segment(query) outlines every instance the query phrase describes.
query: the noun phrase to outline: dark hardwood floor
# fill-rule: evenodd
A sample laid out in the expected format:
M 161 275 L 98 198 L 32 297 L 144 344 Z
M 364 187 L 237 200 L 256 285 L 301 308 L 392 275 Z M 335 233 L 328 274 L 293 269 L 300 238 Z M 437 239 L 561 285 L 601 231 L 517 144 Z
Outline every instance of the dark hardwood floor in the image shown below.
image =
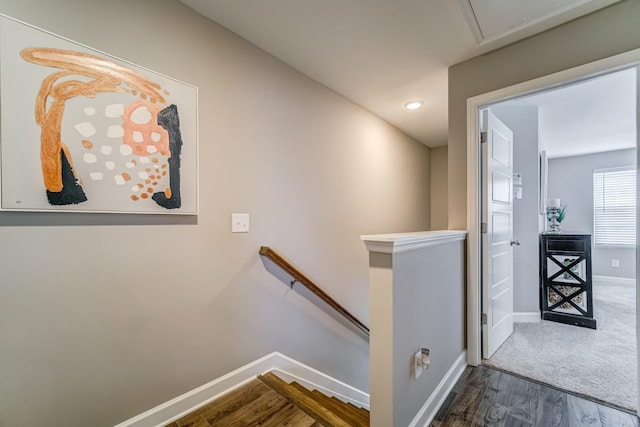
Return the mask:
M 576 427 L 580 426 L 599 427 L 640 427 L 638 418 L 634 415 L 570 394 L 490 368 L 480 366 L 475 368 L 468 367 L 444 403 L 431 425 L 433 427 L 459 426 L 516 427 Z

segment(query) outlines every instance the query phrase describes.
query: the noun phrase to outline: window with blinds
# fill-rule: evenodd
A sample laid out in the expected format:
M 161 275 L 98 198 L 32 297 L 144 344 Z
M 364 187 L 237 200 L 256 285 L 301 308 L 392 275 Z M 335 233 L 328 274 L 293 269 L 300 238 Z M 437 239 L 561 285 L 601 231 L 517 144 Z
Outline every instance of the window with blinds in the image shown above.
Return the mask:
M 594 170 L 593 176 L 594 202 L 594 245 L 599 246 L 635 246 L 636 242 L 636 172 L 634 167 L 623 167 L 625 168 L 604 169 Z

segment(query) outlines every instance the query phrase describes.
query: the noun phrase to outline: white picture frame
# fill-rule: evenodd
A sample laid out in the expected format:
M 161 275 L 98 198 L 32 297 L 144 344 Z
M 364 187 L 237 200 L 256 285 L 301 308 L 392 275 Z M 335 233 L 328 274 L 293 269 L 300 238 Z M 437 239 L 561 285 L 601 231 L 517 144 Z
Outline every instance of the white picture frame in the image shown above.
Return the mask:
M 10 211 L 129 213 L 198 215 L 198 132 L 197 115 L 198 91 L 196 87 L 107 54 L 4 15 L 0 15 L 0 209 Z

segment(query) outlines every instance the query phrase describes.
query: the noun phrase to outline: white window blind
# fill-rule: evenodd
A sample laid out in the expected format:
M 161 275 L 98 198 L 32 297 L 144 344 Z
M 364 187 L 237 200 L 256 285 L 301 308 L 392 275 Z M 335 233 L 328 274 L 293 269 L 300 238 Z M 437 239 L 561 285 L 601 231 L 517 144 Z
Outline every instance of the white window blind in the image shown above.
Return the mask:
M 626 168 L 604 169 L 594 170 L 593 176 L 594 196 L 594 243 L 598 246 L 635 246 L 636 242 L 636 172 L 634 167 L 624 167 Z

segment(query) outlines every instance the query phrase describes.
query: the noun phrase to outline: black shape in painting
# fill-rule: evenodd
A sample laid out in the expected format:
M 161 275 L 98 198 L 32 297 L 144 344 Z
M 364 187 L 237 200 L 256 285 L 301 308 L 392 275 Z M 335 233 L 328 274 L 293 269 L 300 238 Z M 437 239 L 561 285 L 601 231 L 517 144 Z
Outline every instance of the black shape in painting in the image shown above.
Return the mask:
M 181 207 L 180 181 L 180 161 L 181 149 L 183 144 L 180 129 L 180 124 L 177 106 L 173 104 L 167 107 L 158 113 L 158 124 L 168 131 L 169 141 L 170 158 L 168 159 L 170 187 L 171 193 L 167 199 L 165 192 L 157 192 L 153 194 L 152 198 L 158 205 L 168 209 L 175 209 Z
M 65 152 L 61 149 L 60 151 L 62 168 L 61 173 L 63 187 L 61 191 L 59 192 L 46 191 L 48 201 L 52 205 L 65 205 L 76 204 L 87 201 L 87 197 L 73 172 L 73 170 L 66 156 Z

